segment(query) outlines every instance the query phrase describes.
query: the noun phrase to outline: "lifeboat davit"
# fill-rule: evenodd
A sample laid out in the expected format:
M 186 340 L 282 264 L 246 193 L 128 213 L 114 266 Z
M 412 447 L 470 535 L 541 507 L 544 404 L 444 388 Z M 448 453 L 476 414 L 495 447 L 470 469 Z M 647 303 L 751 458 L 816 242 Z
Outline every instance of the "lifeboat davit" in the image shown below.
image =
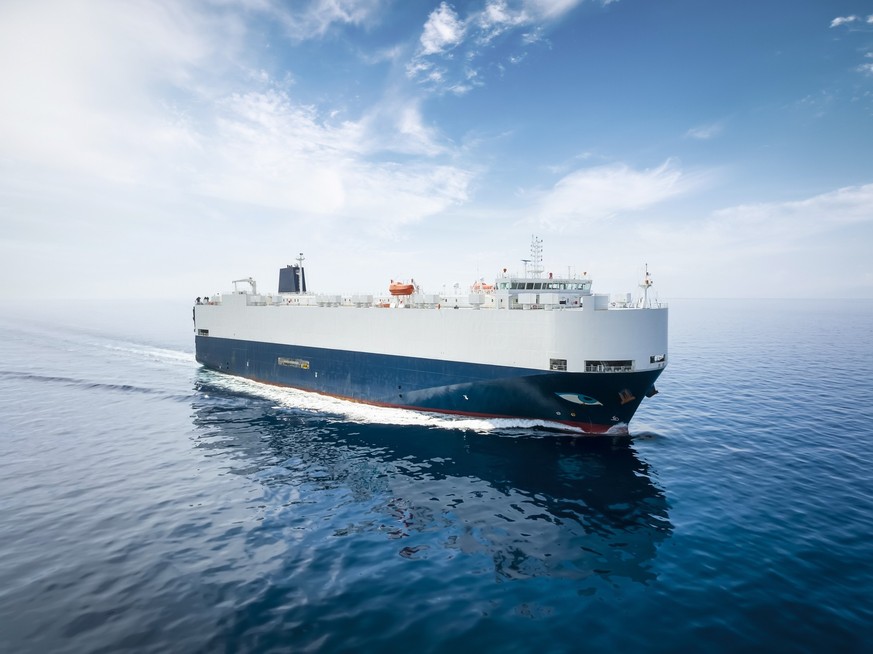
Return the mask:
M 389 291 L 392 296 L 409 296 L 413 294 L 415 289 L 414 284 L 410 283 L 408 284 L 400 282 L 395 282 L 392 280 L 389 286 Z

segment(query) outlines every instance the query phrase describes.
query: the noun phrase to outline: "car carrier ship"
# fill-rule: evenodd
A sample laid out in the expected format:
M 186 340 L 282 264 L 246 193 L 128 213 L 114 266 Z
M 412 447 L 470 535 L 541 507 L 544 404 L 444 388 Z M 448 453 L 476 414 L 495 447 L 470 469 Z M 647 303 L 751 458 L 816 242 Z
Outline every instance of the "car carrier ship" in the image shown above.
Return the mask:
M 315 294 L 307 291 L 302 253 L 295 264 L 280 269 L 278 293 L 260 294 L 253 278 L 234 280 L 234 291 L 197 299 L 194 308 L 196 360 L 207 368 L 261 382 L 296 388 L 374 405 L 469 416 L 532 419 L 567 425 L 587 433 L 623 433 L 642 400 L 657 393 L 655 382 L 667 364 L 668 308 L 648 296 L 652 281 L 647 268 L 640 297 L 633 301 L 629 293 L 618 301 L 594 292 L 588 275 L 559 277 L 542 271 L 540 241 L 535 237 L 524 274 L 508 275 L 505 269 L 492 284 L 477 282 L 465 293 L 424 294 L 414 282 L 392 282 L 384 296 Z

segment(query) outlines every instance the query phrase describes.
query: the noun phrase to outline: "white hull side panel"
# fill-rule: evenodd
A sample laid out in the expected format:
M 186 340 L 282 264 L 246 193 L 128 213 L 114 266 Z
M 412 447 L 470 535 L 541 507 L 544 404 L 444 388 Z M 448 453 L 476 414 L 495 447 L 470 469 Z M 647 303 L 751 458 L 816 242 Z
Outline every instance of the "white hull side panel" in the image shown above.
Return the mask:
M 208 330 L 210 336 L 280 344 L 299 345 L 332 349 L 547 370 L 551 359 L 566 359 L 568 371 L 584 371 L 586 360 L 634 360 L 634 370 L 662 369 L 665 363 L 650 363 L 650 357 L 667 354 L 667 309 L 617 309 L 605 310 L 581 309 L 540 310 L 377 308 L 298 306 L 246 306 L 244 295 L 229 295 L 218 305 L 199 305 L 195 307 L 197 328 Z

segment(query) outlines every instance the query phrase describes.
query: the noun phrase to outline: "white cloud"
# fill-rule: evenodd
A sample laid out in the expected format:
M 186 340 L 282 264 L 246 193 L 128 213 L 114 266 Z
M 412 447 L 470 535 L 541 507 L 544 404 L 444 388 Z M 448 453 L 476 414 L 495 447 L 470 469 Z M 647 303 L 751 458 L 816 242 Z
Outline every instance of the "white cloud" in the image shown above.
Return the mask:
M 431 131 L 424 127 L 417 106 L 393 105 L 359 122 L 345 122 L 335 125 L 326 124 L 314 108 L 296 106 L 286 94 L 277 92 L 259 93 L 252 92 L 227 99 L 209 142 L 209 161 L 201 161 L 196 189 L 205 195 L 277 208 L 309 215 L 346 217 L 380 226 L 414 222 L 465 199 L 471 174 L 459 168 L 431 163 L 428 158 L 441 152 Z M 371 161 L 367 155 L 386 151 L 425 156 L 421 160 L 401 165 L 391 161 Z M 389 114 L 393 122 L 385 123 Z
M 689 129 L 686 135 L 687 137 L 699 140 L 709 140 L 718 136 L 722 133 L 724 126 L 722 123 L 712 123 L 710 124 L 702 125 Z
M 548 20 L 555 19 L 565 14 L 580 4 L 582 0 L 524 0 L 522 4 L 524 12 L 543 20 Z M 608 0 L 602 4 L 610 4 L 610 0 Z
M 169 5 L 130 2 L 123 7 L 112 2 L 73 3 L 59 2 L 35 8 L 26 3 L 6 5 L 0 12 L 0 86 L 6 91 L 0 97 L 0 151 L 4 156 L 29 161 L 40 161 L 122 179 L 135 179 L 144 172 L 128 153 L 147 154 L 155 143 L 175 138 L 177 115 L 165 110 L 174 97 L 169 93 L 159 100 L 160 92 L 190 85 L 195 69 L 201 87 L 211 84 L 209 70 L 220 76 L 239 47 L 238 26 L 232 18 L 208 17 Z
M 549 191 L 543 194 L 536 203 L 534 214 L 539 224 L 545 227 L 562 231 L 571 231 L 589 222 L 611 217 L 619 213 L 638 211 L 685 193 L 697 185 L 700 181 L 680 171 L 669 160 L 657 168 L 639 171 L 622 164 L 580 169 L 565 176 Z
M 0 84 L 10 92 L 0 95 L 0 155 L 6 158 L 111 181 L 170 188 L 192 188 L 207 196 L 323 214 L 334 210 L 357 216 L 375 203 L 365 197 L 367 188 L 380 197 L 409 199 L 409 188 L 446 199 L 454 190 L 467 175 L 459 169 L 454 176 L 427 159 L 446 153 L 435 130 L 424 125 L 417 104 L 394 101 L 372 107 L 359 121 L 332 122 L 330 108 L 324 112 L 295 102 L 287 92 L 275 90 L 263 69 L 251 76 L 245 62 L 243 25 L 231 14 L 207 14 L 176 9 L 176 4 L 91 2 L 79 7 L 60 1 L 52 12 L 21 5 L 5 9 L 0 22 L 0 61 L 11 62 L 0 67 Z M 373 2 L 321 2 L 310 3 L 310 11 L 350 21 L 373 6 Z M 386 152 L 424 158 L 402 173 L 392 167 Z M 403 209 L 402 221 L 419 219 L 423 212 Z M 415 174 L 433 180 L 428 184 L 412 180 Z M 380 221 L 400 212 L 382 210 Z M 377 152 L 381 162 L 371 164 L 367 157 Z M 411 206 L 432 206 L 429 201 Z
M 851 23 L 859 20 L 859 17 L 855 15 L 849 15 L 851 16 L 837 17 L 831 21 L 830 26 L 832 28 Z
M 364 25 L 378 17 L 385 4 L 385 0 L 311 0 L 294 3 L 293 9 L 280 2 L 264 0 L 253 4 L 252 8 L 261 11 L 282 23 L 291 37 L 298 40 L 303 40 L 322 37 L 335 25 Z
M 523 49 L 542 39 L 545 27 L 561 18 L 582 2 L 582 0 L 487 0 L 483 8 L 472 11 L 465 17 L 459 16 L 453 8 L 444 2 L 430 14 L 421 34 L 419 48 L 406 68 L 408 77 L 425 82 L 435 88 L 461 94 L 483 84 L 483 77 L 477 63 L 484 49 L 497 47 L 498 41 L 502 42 L 517 33 L 517 42 L 509 44 L 507 53 L 503 57 L 503 63 L 512 65 L 524 59 L 525 53 Z
M 504 0 L 495 0 L 487 3 L 483 11 L 477 15 L 472 16 L 471 19 L 480 33 L 478 37 L 481 43 L 485 43 L 505 32 L 515 27 L 526 25 L 530 19 L 528 14 L 522 10 L 518 11 L 512 11 Z
M 434 129 L 424 125 L 420 109 L 416 104 L 408 103 L 396 113 L 396 134 L 399 138 L 397 142 L 391 143 L 391 149 L 395 151 L 405 151 L 411 153 L 425 154 L 434 156 L 445 152 L 446 148 L 439 144 L 439 139 Z
M 839 26 L 862 22 L 868 25 L 873 25 L 873 15 L 869 15 L 865 19 L 856 15 L 849 15 L 851 16 L 839 17 L 833 19 L 830 26 L 831 28 Z M 869 75 L 873 74 L 873 65 L 867 64 L 858 65 L 855 71 Z M 858 33 L 862 32 L 869 33 L 870 30 L 865 26 L 854 28 L 851 31 Z M 866 53 L 864 57 L 870 57 L 872 53 Z
M 597 200 L 598 190 L 573 195 L 578 198 L 591 197 L 605 210 L 621 210 L 612 220 L 590 220 L 573 223 L 575 216 L 567 215 L 567 224 L 538 224 L 534 232 L 544 237 L 549 269 L 559 269 L 569 263 L 592 274 L 599 292 L 634 291 L 643 262 L 648 262 L 656 280 L 656 292 L 663 297 L 773 297 L 821 298 L 854 296 L 873 298 L 873 274 L 867 249 L 873 240 L 873 184 L 848 187 L 792 201 L 743 204 L 714 211 L 696 210 L 688 203 L 671 203 L 668 209 L 661 205 L 678 182 L 645 180 L 642 172 L 629 171 L 630 184 L 598 184 L 605 199 Z M 636 200 L 610 202 L 606 193 L 621 193 L 625 188 Z M 589 179 L 611 178 L 604 170 Z
M 655 219 L 638 222 L 626 228 L 627 242 L 645 244 L 638 256 L 656 256 L 667 275 L 663 287 L 688 296 L 740 297 L 845 297 L 846 292 L 856 292 L 873 298 L 867 244 L 873 236 L 873 184 L 843 188 L 796 201 L 745 204 L 714 211 L 707 216 L 678 223 Z
M 276 84 L 247 47 L 253 37 L 237 4 L 193 5 L 153 1 L 118 3 L 94 2 L 0 3 L 0 149 L 0 219 L 4 227 L 0 273 L 29 281 L 15 292 L 28 293 L 48 282 L 45 270 L 63 267 L 83 277 L 104 279 L 107 290 L 131 265 L 146 270 L 187 261 L 191 267 L 211 266 L 216 251 L 231 265 L 239 247 L 280 252 L 289 238 L 316 241 L 377 234 L 385 242 L 402 237 L 401 229 L 466 201 L 474 173 L 450 162 L 453 154 L 436 129 L 424 122 L 418 103 L 394 98 L 372 104 L 361 116 L 343 119 L 349 112 L 301 103 L 293 94 L 294 86 Z M 337 20 L 352 19 L 374 3 L 316 3 L 321 7 L 333 6 Z M 249 3 L 247 11 L 273 11 L 268 3 Z
M 421 48 L 421 54 L 428 55 L 442 53 L 460 43 L 463 38 L 465 29 L 457 14 L 447 3 L 443 2 L 439 7 L 430 14 L 425 24 L 420 38 Z
M 593 276 L 597 292 L 635 291 L 646 261 L 655 277 L 657 294 L 663 299 L 674 297 L 794 297 L 798 298 L 861 297 L 873 298 L 873 272 L 868 251 L 873 238 L 873 184 L 846 187 L 789 201 L 738 204 L 713 211 L 700 204 L 700 195 L 688 192 L 716 179 L 682 172 L 670 165 L 647 171 L 616 165 L 578 171 L 562 180 L 555 192 L 568 194 L 564 223 L 526 223 L 524 232 L 544 238 L 546 271 L 586 270 Z M 494 249 L 493 259 L 514 271 L 527 251 L 518 229 L 489 231 L 476 240 L 473 229 L 467 229 L 472 248 Z M 516 200 L 515 215 L 538 211 L 542 198 Z M 599 210 L 588 209 L 581 203 L 590 199 Z M 611 211 L 615 213 L 613 219 L 596 220 Z M 505 222 L 508 214 L 503 212 L 493 220 Z M 574 214 L 577 205 L 585 215 Z
M 847 187 L 801 200 L 776 203 L 745 204 L 713 212 L 708 228 L 719 235 L 719 241 L 725 246 L 732 244 L 741 244 L 747 247 L 760 248 L 762 252 L 774 253 L 786 248 L 794 248 L 797 241 L 820 235 L 842 226 L 873 222 L 873 184 L 863 186 Z

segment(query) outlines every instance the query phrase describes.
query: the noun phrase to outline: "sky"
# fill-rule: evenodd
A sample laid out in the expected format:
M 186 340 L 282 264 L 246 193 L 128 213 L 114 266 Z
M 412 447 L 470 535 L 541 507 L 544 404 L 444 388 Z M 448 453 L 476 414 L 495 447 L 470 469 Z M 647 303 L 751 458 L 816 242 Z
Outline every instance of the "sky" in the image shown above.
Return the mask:
M 383 293 L 391 279 L 413 279 L 427 292 L 523 269 L 533 235 L 542 239 L 544 269 L 557 275 L 588 273 L 597 292 L 634 292 L 647 264 L 659 297 L 873 298 L 873 4 L 868 0 L 772 0 L 756 3 L 685 0 L 488 0 L 444 2 L 425 0 L 1 0 L 0 7 L 0 293 L 4 298 L 190 298 L 231 288 L 231 280 L 253 276 L 262 290 L 276 290 L 279 269 L 303 253 L 310 290 L 329 293 Z

